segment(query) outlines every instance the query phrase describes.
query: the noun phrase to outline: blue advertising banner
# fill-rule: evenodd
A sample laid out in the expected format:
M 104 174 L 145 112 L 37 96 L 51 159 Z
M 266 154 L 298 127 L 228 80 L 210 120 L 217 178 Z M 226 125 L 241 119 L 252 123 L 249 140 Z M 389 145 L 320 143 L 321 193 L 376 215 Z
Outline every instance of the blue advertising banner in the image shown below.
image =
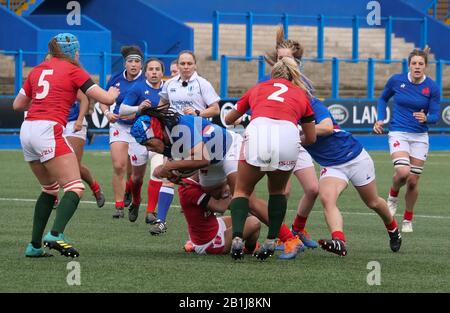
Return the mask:
M 360 100 L 356 99 L 352 100 L 344 100 L 325 100 L 324 103 L 328 108 L 336 121 L 343 129 L 358 130 L 370 129 L 372 128 L 377 116 L 377 101 L 363 100 L 365 99 Z M 440 118 L 436 124 L 429 124 L 430 131 L 436 130 L 441 131 L 445 130 L 450 131 L 450 101 L 441 101 L 441 107 Z M 385 122 L 388 127 L 391 118 L 392 106 L 392 102 L 389 102 Z
M 340 100 L 324 100 L 324 103 L 329 109 L 338 124 L 344 129 L 356 132 L 360 131 L 365 132 L 370 131 L 376 119 L 377 114 L 376 101 L 372 100 L 356 99 L 349 100 L 344 99 Z M 12 110 L 12 105 L 13 99 L 0 99 L 0 129 L 17 129 L 21 126 L 24 116 L 22 112 L 16 112 Z M 92 114 L 86 117 L 89 125 L 89 129 L 98 132 L 103 132 L 107 133 L 109 129 L 109 125 L 107 120 L 103 115 L 97 103 L 92 110 Z M 436 124 L 430 125 L 430 132 L 450 132 L 450 101 L 441 101 L 440 119 Z M 220 101 L 221 111 L 220 116 L 213 118 L 213 122 L 224 127 L 223 120 L 228 110 L 234 107 L 236 100 L 234 99 Z M 391 103 L 388 104 L 386 124 L 391 119 Z M 238 131 L 244 130 L 241 125 L 236 127 L 231 127 Z M 249 122 L 249 117 L 244 115 L 244 125 Z

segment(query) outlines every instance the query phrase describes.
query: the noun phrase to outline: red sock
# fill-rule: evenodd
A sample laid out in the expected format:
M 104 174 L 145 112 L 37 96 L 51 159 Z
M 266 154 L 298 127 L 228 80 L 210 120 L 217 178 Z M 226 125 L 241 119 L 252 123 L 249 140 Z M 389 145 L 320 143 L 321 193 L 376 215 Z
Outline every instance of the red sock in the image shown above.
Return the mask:
M 115 204 L 116 209 L 120 208 L 123 209 L 124 207 L 124 201 L 116 201 Z
M 341 231 L 333 231 L 331 235 L 332 239 L 338 239 L 342 241 L 346 242 L 345 238 L 345 234 Z
M 398 225 L 395 218 L 393 218 L 393 221 L 389 224 L 385 224 L 386 228 L 389 231 L 387 232 L 392 232 L 396 230 L 398 227 Z
M 296 216 L 292 227 L 295 232 L 300 232 L 304 230 L 308 217 L 304 217 L 297 214 Z
M 136 205 L 139 205 L 141 202 L 141 192 L 142 182 L 138 183 L 135 182 L 130 179 L 131 190 L 132 196 L 132 203 Z
M 127 193 L 131 192 L 132 186 L 132 181 L 131 176 L 126 182 L 125 194 L 126 193 Z
M 405 209 L 404 216 L 404 220 L 412 221 L 413 217 L 413 211 L 406 211 Z
M 159 196 L 159 192 L 162 185 L 162 181 L 157 181 L 150 179 L 148 183 L 148 196 L 147 213 L 152 213 L 155 211 Z
M 97 181 L 94 180 L 90 186 L 91 191 L 94 193 L 94 194 L 99 192 L 100 190 L 100 186 Z
M 390 189 L 390 196 L 394 197 L 398 197 L 398 195 L 399 191 L 395 191 L 392 186 Z
M 284 242 L 289 239 L 294 237 L 290 230 L 286 225 L 287 224 L 282 224 L 279 232 L 278 237 L 282 242 Z

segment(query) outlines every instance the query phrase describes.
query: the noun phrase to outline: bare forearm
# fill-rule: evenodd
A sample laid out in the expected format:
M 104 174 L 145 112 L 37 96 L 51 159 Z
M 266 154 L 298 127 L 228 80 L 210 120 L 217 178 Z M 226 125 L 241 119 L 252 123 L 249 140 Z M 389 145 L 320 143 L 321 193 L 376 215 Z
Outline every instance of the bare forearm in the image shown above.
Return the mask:
M 216 104 L 213 104 L 206 109 L 200 112 L 200 116 L 206 118 L 217 116 L 220 114 L 220 109 L 218 103 L 214 103 Z
M 84 95 L 85 94 L 80 91 L 79 90 L 77 96 L 80 103 L 79 112 L 79 114 L 76 122 L 78 123 L 76 124 L 82 124 L 85 116 L 89 110 L 89 101 L 88 97 Z

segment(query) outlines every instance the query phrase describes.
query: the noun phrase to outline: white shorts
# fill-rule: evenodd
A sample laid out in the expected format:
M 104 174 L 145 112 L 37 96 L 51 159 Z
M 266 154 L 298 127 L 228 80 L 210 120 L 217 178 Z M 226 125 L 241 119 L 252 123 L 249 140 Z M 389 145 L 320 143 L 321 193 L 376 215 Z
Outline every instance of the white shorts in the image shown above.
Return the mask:
M 389 141 L 390 154 L 397 152 L 406 152 L 412 157 L 425 161 L 427 158 L 429 147 L 429 140 L 428 133 L 411 133 L 395 131 L 391 131 L 388 135 Z
M 112 123 L 114 124 L 110 124 L 110 129 L 109 134 L 110 138 L 109 143 L 118 142 L 137 143 L 133 136 L 130 134 L 131 128 L 132 125 L 123 124 L 119 123 Z
M 248 164 L 259 167 L 265 171 L 271 171 L 275 170 L 290 171 L 295 167 L 300 150 L 300 137 L 298 127 L 290 122 L 282 120 L 276 120 L 263 117 L 259 117 L 250 121 L 245 131 L 243 144 L 244 148 L 244 158 Z
M 307 168 L 314 167 L 314 164 L 312 158 L 305 148 L 304 149 L 301 145 L 300 150 L 300 152 L 298 156 L 296 164 L 293 171 L 294 173 L 297 171 Z
M 329 177 L 333 177 L 338 178 L 344 180 L 348 184 L 349 179 L 355 187 L 358 187 L 366 185 L 375 180 L 375 170 L 373 160 L 364 148 L 361 153 L 354 159 L 341 165 L 325 167 L 322 167 L 320 171 L 320 180 Z
M 128 153 L 131 163 L 132 166 L 141 166 L 146 164 L 149 159 L 149 152 L 145 146 L 141 145 L 136 142 L 132 142 L 128 144 Z
M 149 153 L 146 147 L 137 143 L 133 136 L 130 133 L 131 125 L 127 125 L 118 123 L 114 123 L 110 125 L 110 144 L 114 142 L 124 142 L 128 143 L 128 153 L 132 166 L 140 166 L 146 164 L 149 158 Z
M 217 218 L 217 219 L 219 226 L 218 231 L 215 237 L 209 242 L 205 244 L 201 245 L 197 245 L 193 243 L 194 249 L 194 251 L 198 254 L 221 254 L 225 245 L 225 237 L 226 225 L 222 218 Z
M 27 162 L 38 160 L 42 163 L 51 159 L 73 152 L 72 148 L 63 135 L 64 127 L 60 124 L 53 121 L 38 120 L 34 121 L 23 121 L 20 132 L 20 139 L 23 150 L 24 157 Z
M 63 136 L 68 137 L 75 137 L 79 138 L 83 140 L 86 140 L 87 134 L 87 128 L 88 124 L 86 120 L 87 119 L 83 119 L 83 125 L 81 130 L 76 132 L 74 132 L 74 126 L 76 121 L 74 121 L 68 122 L 64 130 L 63 135 Z
M 238 168 L 239 157 L 243 139 L 241 135 L 230 131 L 233 141 L 223 160 L 217 163 L 208 166 L 199 170 L 199 181 L 201 186 L 206 187 L 211 187 L 216 186 L 226 181 L 228 175 L 237 172 Z

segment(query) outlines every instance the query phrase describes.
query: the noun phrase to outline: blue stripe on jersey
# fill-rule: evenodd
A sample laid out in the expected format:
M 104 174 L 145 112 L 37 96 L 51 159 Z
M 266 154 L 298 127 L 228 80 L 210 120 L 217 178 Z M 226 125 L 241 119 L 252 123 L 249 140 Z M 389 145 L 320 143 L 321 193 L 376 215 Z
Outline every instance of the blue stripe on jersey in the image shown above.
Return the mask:
M 80 103 L 77 101 L 75 101 L 69 113 L 68 120 L 68 122 L 75 121 L 77 120 L 80 110 Z
M 107 84 L 106 89 L 107 90 L 112 86 L 116 87 L 120 89 L 120 94 L 116 100 L 116 105 L 114 109 L 113 113 L 119 114 L 120 105 L 124 100 L 128 93 L 135 84 L 139 82 L 144 81 L 145 83 L 145 78 L 143 74 L 139 75 L 139 77 L 134 80 L 130 81 L 125 78 L 125 72 L 123 71 L 118 73 L 111 77 Z M 132 125 L 134 121 L 120 119 L 118 122 L 122 124 Z
M 420 84 L 415 84 L 409 81 L 408 74 L 394 74 L 388 81 L 378 101 L 377 109 L 378 113 L 378 120 L 385 120 L 387 103 L 391 97 L 394 97 L 393 102 L 393 110 L 389 130 L 392 131 L 399 131 L 413 133 L 423 133 L 428 131 L 428 124 L 432 124 L 437 122 L 439 118 L 440 104 L 439 106 L 440 94 L 437 84 L 433 80 L 428 77 Z M 427 123 L 419 123 L 412 114 L 415 112 L 420 112 L 422 109 L 427 115 Z
M 232 143 L 232 136 L 227 130 L 200 117 L 189 115 L 182 115 L 179 119 L 179 124 L 169 128 L 172 145 L 165 149 L 165 155 L 174 159 L 177 160 L 190 157 L 190 152 L 193 147 L 203 141 L 211 155 L 211 164 L 218 163 L 224 158 Z M 172 151 L 172 155 L 169 155 L 168 151 Z
M 336 128 L 331 135 L 325 136 L 318 136 L 314 144 L 304 147 L 315 161 L 324 167 L 329 166 L 334 166 L 346 163 L 357 157 L 361 152 L 363 147 L 350 133 Z M 314 112 L 316 125 L 318 124 L 323 120 L 330 117 L 334 126 L 338 128 L 338 126 L 325 105 L 319 100 L 317 98 L 313 98 L 311 105 Z

